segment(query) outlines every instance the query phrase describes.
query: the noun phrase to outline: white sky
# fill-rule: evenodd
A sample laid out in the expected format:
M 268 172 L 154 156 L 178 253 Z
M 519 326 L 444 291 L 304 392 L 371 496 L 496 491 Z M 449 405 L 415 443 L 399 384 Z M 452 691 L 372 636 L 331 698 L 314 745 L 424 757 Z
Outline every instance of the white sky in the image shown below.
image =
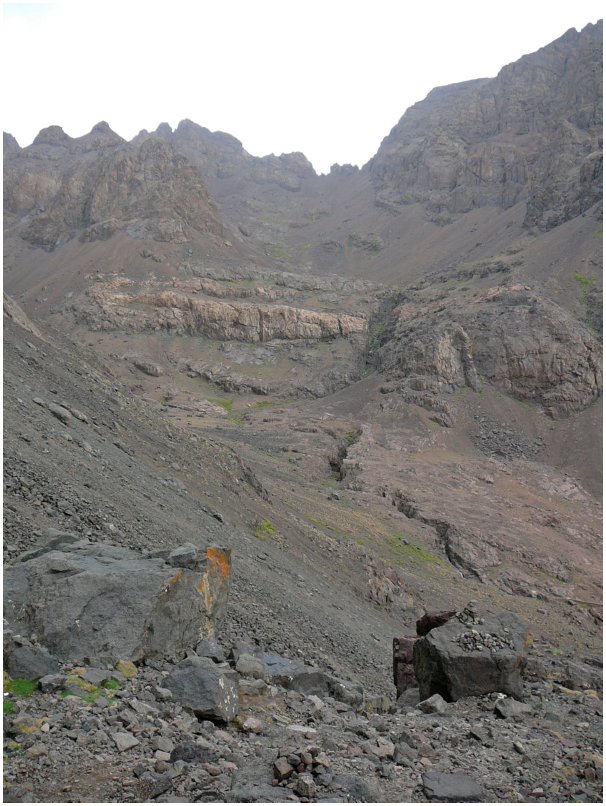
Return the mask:
M 579 29 L 601 17 L 602 0 L 499 0 L 432 0 L 167 0 L 160 2 L 81 0 L 75 3 L 3 3 L 3 71 L 2 126 L 25 147 L 43 127 L 58 123 L 70 136 L 81 136 L 103 119 L 120 135 L 130 140 L 142 127 L 152 131 L 164 120 L 174 128 L 182 118 L 234 135 L 255 155 L 303 150 L 318 172 L 327 172 L 332 162 L 364 164 L 410 105 L 424 98 L 433 87 L 474 78 L 495 76 L 502 66 L 553 41 L 571 27 Z

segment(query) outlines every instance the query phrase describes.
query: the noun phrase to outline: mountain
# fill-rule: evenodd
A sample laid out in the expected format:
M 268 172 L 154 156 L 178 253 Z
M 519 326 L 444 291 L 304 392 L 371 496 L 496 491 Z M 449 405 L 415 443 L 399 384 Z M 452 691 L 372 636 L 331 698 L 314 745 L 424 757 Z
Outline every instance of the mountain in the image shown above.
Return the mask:
M 112 556 L 128 550 L 158 562 L 177 546 L 183 557 L 213 543 L 233 550 L 230 604 L 216 639 L 236 659 L 244 646 L 271 665 L 284 654 L 313 666 L 313 687 L 299 692 L 244 681 L 243 667 L 229 673 L 242 682 L 245 714 L 261 718 L 261 727 L 216 729 L 197 721 L 162 691 L 179 658 L 150 659 L 126 685 L 122 707 L 76 703 L 52 690 L 16 704 L 29 719 L 51 719 L 50 736 L 75 751 L 64 773 L 40 733 L 23 740 L 17 714 L 6 722 L 26 756 L 11 748 L 10 797 L 60 799 L 68 789 L 95 800 L 177 796 L 196 799 L 340 798 L 395 801 L 431 798 L 427 767 L 438 776 L 469 767 L 491 799 L 599 797 L 597 701 L 589 691 L 600 687 L 601 620 L 602 172 L 602 22 L 564 36 L 489 77 L 436 89 L 406 112 L 364 167 L 336 166 L 320 177 L 302 153 L 253 157 L 235 137 L 183 120 L 174 131 L 165 123 L 126 142 L 102 122 L 78 139 L 50 125 L 26 148 L 4 135 L 6 565 L 12 581 L 41 552 L 40 541 L 88 541 Z M 392 638 L 410 635 L 425 610 L 462 611 L 471 598 L 482 611 L 507 611 L 525 619 L 535 636 L 523 695 L 535 709 L 511 721 L 492 717 L 493 700 L 471 697 L 449 705 L 450 723 L 394 703 L 391 669 Z M 565 734 L 578 750 L 567 775 L 550 762 L 568 752 Z M 31 776 L 31 788 L 19 781 L 43 757 L 54 775 Z M 100 754 L 117 765 L 120 781 L 98 772 Z M 276 783 L 289 763 L 305 769 L 272 789 L 272 764 Z M 510 763 L 513 738 L 534 750 Z M 64 547 L 55 572 L 70 579 Z M 21 633 L 11 624 L 12 653 Z M 312 760 L 328 752 L 331 766 Z
M 420 202 L 436 222 L 447 222 L 451 216 L 486 206 L 508 209 L 520 201 L 526 202 L 525 226 L 547 230 L 588 210 L 601 199 L 602 78 L 601 74 L 602 24 L 588 26 L 579 33 L 572 29 L 545 48 L 503 68 L 496 78 L 475 80 L 433 90 L 424 101 L 410 108 L 386 139 L 368 166 L 381 201 L 398 204 Z

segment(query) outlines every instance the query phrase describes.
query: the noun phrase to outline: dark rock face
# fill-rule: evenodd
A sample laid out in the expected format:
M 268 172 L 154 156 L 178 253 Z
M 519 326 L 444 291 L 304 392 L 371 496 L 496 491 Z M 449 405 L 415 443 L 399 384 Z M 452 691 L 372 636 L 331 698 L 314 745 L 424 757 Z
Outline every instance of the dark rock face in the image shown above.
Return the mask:
M 497 615 L 484 617 L 481 625 L 474 621 L 469 624 L 460 620 L 463 616 L 451 619 L 442 626 L 434 629 L 416 642 L 414 650 L 414 665 L 422 701 L 438 693 L 448 701 L 454 701 L 467 696 L 478 696 L 492 692 L 502 692 L 518 699 L 522 698 L 522 682 L 521 673 L 525 663 L 528 630 L 518 617 L 508 612 Z
M 393 638 L 393 676 L 398 698 L 407 690 L 416 686 L 416 679 L 414 671 L 413 661 L 414 645 L 417 639 L 413 638 Z
M 36 680 L 55 673 L 59 671 L 59 662 L 43 648 L 24 644 L 12 647 L 7 654 L 5 649 L 5 667 L 11 677 L 32 680 Z
M 234 137 L 223 132 L 212 132 L 188 120 L 182 120 L 173 133 L 164 128 L 154 134 L 162 136 L 182 151 L 201 169 L 204 176 L 226 179 L 236 177 L 242 181 L 251 181 L 257 184 L 272 184 L 282 189 L 293 192 L 299 191 L 304 181 L 316 176 L 313 166 L 302 153 L 283 154 L 279 156 L 253 157 L 244 150 L 241 142 Z
M 509 207 L 521 200 L 527 201 L 526 225 L 548 229 L 588 209 L 601 198 L 601 150 L 602 96 L 601 73 L 602 23 L 587 26 L 579 33 L 572 30 L 548 46 L 503 68 L 496 78 L 477 80 L 435 89 L 424 100 L 410 108 L 383 143 L 368 167 L 377 188 L 377 201 L 397 204 L 421 202 L 435 222 L 444 223 L 453 215 L 481 206 Z
M 83 540 L 77 543 L 57 545 L 52 539 L 50 548 L 8 569 L 5 576 L 4 603 L 6 619 L 26 633 L 35 633 L 42 644 L 62 660 L 87 659 L 108 662 L 122 659 L 141 660 L 145 658 L 182 655 L 188 648 L 193 648 L 206 635 L 211 635 L 225 608 L 231 567 L 229 552 L 213 547 L 201 551 L 195 569 L 170 567 L 160 558 L 145 558 L 133 551 Z
M 21 149 L 18 142 L 10 133 L 4 132 L 3 135 L 3 153 L 5 157 L 18 153 Z

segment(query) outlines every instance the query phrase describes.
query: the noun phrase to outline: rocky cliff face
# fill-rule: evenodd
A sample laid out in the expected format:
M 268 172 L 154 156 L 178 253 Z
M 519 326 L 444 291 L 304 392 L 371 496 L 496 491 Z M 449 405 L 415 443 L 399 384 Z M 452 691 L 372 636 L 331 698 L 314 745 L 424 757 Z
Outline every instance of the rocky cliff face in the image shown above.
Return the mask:
M 379 360 L 382 371 L 389 377 L 405 378 L 411 390 L 431 390 L 437 393 L 449 393 L 466 386 L 478 391 L 484 381 L 519 399 L 539 403 L 551 417 L 565 416 L 584 408 L 600 396 L 602 388 L 602 347 L 592 333 L 559 307 L 540 298 L 527 287 L 517 284 L 507 284 L 480 291 L 455 295 L 425 304 L 419 299 L 401 304 L 394 310 L 391 336 L 380 350 Z
M 189 158 L 212 183 L 212 178 L 225 179 L 234 178 L 259 184 L 270 183 L 286 191 L 295 192 L 300 190 L 302 181 L 316 177 L 313 166 L 302 153 L 283 154 L 279 156 L 271 155 L 260 158 L 252 156 L 245 151 L 241 142 L 231 135 L 221 132 L 212 132 L 189 120 L 183 120 L 173 132 L 167 124 L 161 124 L 154 134 L 172 144 Z
M 89 323 L 91 327 L 107 330 L 118 329 L 130 332 L 139 332 L 164 330 L 179 335 L 204 336 L 211 339 L 244 341 L 254 343 L 281 340 L 309 339 L 314 340 L 331 339 L 365 333 L 367 329 L 366 319 L 360 316 L 338 315 L 288 306 L 232 301 L 227 302 L 203 297 L 193 297 L 180 291 L 159 289 L 128 292 L 120 282 L 116 281 L 108 286 L 101 284 L 94 286 L 90 295 L 98 310 L 89 312 Z
M 104 124 L 99 124 L 85 137 L 72 139 L 56 126 L 43 130 L 30 147 L 17 151 L 13 149 L 5 163 L 5 210 L 19 229 L 23 239 L 50 252 L 75 237 L 85 241 L 106 240 L 119 230 L 126 231 L 130 236 L 168 242 L 185 242 L 188 238 L 188 231 L 195 230 L 216 241 L 222 238 L 223 228 L 200 175 L 172 146 L 159 140 L 145 140 L 138 145 L 128 145 Z
M 522 200 L 527 202 L 526 225 L 548 229 L 588 209 L 601 198 L 602 54 L 602 22 L 577 32 L 573 29 L 550 45 L 503 68 L 495 79 L 482 79 L 433 90 L 425 100 L 410 108 L 385 140 L 368 166 L 377 190 L 377 202 L 390 204 L 423 203 L 434 222 L 444 222 L 451 216 L 487 205 L 507 208 Z

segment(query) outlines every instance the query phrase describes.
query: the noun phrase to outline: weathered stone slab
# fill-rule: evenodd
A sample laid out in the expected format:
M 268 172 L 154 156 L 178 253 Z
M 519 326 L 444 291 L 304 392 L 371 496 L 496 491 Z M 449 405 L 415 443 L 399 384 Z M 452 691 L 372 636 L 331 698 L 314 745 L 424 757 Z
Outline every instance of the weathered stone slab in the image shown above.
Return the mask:
M 485 794 L 481 786 L 470 776 L 464 773 L 444 773 L 431 771 L 423 774 L 423 784 L 425 795 L 431 800 L 442 802 L 481 802 L 485 800 Z

